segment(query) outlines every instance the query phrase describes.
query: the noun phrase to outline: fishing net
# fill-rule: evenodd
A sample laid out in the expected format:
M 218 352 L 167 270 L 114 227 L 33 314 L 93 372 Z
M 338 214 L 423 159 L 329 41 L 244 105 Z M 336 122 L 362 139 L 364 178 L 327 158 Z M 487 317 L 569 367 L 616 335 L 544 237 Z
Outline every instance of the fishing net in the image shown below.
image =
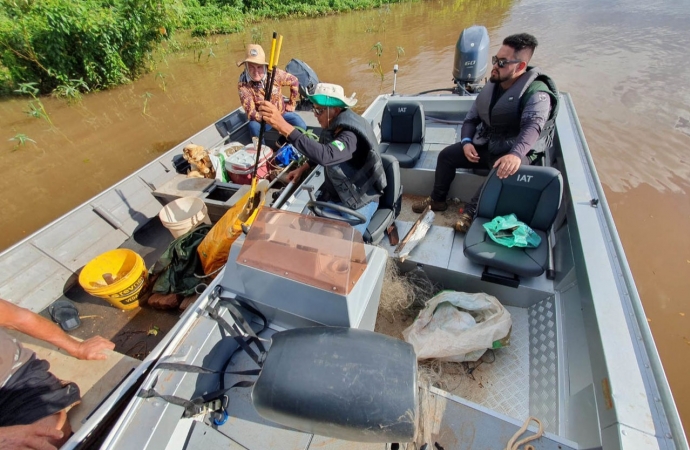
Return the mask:
M 432 437 L 436 423 L 434 408 L 435 403 L 429 390 L 432 386 L 454 394 L 479 402 L 488 394 L 484 372 L 494 359 L 493 351 L 489 350 L 479 361 L 459 363 L 431 359 L 418 362 L 418 379 L 420 410 L 417 437 L 415 441 L 418 449 L 422 443 L 432 442 Z M 403 274 L 394 261 L 388 260 L 384 276 L 383 285 L 375 331 L 403 340 L 402 331 L 410 326 L 428 300 L 440 291 L 443 287 L 433 284 L 420 268 Z
M 417 314 L 423 307 L 426 300 L 432 296 L 436 289 L 432 283 L 427 279 L 406 274 L 401 274 L 395 262 L 389 259 L 385 271 L 376 324 L 375 331 L 403 340 L 402 330 L 410 326 Z
M 391 316 L 397 313 L 401 313 L 405 315 L 414 315 L 423 308 L 427 300 L 433 296 L 439 289 L 431 282 L 423 271 L 419 267 L 413 270 L 404 274 L 401 273 L 397 265 L 393 260 L 389 259 L 386 266 L 384 277 L 382 290 L 379 307 L 379 312 Z

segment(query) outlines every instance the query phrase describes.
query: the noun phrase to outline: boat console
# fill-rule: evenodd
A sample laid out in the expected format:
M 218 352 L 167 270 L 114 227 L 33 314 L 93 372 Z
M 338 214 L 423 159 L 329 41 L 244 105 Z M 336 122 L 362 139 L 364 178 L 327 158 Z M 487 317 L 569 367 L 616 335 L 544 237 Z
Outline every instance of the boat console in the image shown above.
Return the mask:
M 239 238 L 233 243 L 221 283 L 222 287 L 249 303 L 264 314 L 270 322 L 285 328 L 324 325 L 359 328 L 373 331 L 388 253 L 381 248 L 365 245 L 360 235 L 346 224 L 313 216 L 269 208 L 262 208 L 247 235 Z

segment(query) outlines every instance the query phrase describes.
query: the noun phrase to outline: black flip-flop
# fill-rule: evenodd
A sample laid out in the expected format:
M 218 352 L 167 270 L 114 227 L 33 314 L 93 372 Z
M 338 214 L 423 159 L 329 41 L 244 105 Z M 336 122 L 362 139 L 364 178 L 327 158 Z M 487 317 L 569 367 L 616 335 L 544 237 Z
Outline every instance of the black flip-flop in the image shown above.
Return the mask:
M 78 328 L 81 324 L 78 311 L 74 304 L 70 301 L 65 299 L 60 299 L 53 303 L 49 308 L 49 312 L 53 321 L 58 324 L 65 331 L 70 331 Z

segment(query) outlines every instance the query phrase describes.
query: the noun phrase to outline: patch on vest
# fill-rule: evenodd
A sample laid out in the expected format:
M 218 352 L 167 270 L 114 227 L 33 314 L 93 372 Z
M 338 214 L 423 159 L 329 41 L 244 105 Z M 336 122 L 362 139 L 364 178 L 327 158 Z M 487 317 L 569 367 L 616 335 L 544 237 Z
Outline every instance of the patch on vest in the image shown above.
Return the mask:
M 538 100 L 541 101 L 546 101 L 549 99 L 549 95 L 543 92 L 540 92 L 538 95 Z
M 342 142 L 338 140 L 335 140 L 330 143 L 340 150 L 341 151 L 343 151 L 345 148 L 345 144 Z

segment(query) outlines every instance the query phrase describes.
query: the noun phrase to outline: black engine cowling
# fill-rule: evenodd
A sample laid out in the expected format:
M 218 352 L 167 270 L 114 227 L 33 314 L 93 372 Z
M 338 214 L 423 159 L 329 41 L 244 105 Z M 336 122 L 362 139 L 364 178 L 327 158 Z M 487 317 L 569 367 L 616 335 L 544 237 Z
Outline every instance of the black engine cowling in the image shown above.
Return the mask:
M 455 51 L 453 71 L 453 76 L 455 84 L 465 85 L 478 83 L 487 71 L 489 60 L 489 37 L 486 27 L 476 25 L 462 30 L 456 45 Z

